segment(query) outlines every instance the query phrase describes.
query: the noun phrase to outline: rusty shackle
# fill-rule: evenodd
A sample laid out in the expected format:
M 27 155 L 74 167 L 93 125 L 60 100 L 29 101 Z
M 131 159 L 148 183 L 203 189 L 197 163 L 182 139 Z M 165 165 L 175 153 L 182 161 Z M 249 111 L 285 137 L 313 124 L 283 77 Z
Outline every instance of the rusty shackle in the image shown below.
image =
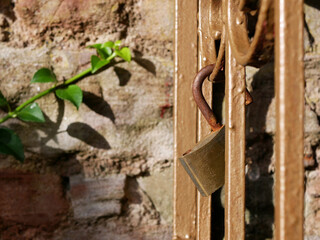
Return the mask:
M 201 69 L 196 76 L 193 82 L 192 89 L 193 96 L 196 103 L 201 112 L 211 127 L 213 131 L 217 131 L 217 130 L 221 129 L 222 125 L 218 123 L 216 118 L 213 112 L 206 101 L 203 95 L 202 90 L 202 86 L 204 81 L 212 72 L 215 66 L 215 64 L 211 64 Z
M 213 131 L 216 131 L 222 128 L 224 126 L 220 123 L 218 123 L 216 118 L 212 110 L 209 106 L 204 97 L 202 91 L 202 86 L 205 79 L 210 76 L 215 67 L 215 64 L 210 64 L 200 70 L 196 76 L 193 82 L 192 89 L 193 96 L 196 103 L 201 112 L 211 127 Z M 252 98 L 250 94 L 246 88 L 245 95 L 245 104 L 248 105 L 252 102 Z

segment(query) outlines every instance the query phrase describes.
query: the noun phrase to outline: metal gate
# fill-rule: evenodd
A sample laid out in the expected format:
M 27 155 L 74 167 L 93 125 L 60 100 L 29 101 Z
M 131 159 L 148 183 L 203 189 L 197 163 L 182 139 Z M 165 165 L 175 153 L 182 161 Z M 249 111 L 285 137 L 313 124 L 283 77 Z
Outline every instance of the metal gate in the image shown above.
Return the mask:
M 259 15 L 255 30 L 254 36 L 249 40 L 246 28 L 246 7 L 256 1 L 246 0 L 175 0 L 176 10 L 175 57 L 175 93 L 174 130 L 175 146 L 174 209 L 174 230 L 173 239 L 193 239 L 204 240 L 211 239 L 211 214 L 212 208 L 211 197 L 202 197 L 197 190 L 177 159 L 188 149 L 210 132 L 210 128 L 198 111 L 192 98 L 191 83 L 198 70 L 211 63 L 216 63 L 217 69 L 224 63 L 225 81 L 225 127 L 226 131 L 225 180 L 225 240 L 240 240 L 245 238 L 245 66 L 252 61 L 263 61 L 267 50 L 266 43 L 259 47 L 262 38 L 269 30 L 266 26 L 268 16 L 263 14 L 270 10 L 274 10 L 272 17 L 274 27 L 271 31 L 274 43 L 276 110 L 277 116 L 275 149 L 276 153 L 275 212 L 275 226 L 274 237 L 278 240 L 303 240 L 304 174 L 303 161 L 303 125 L 304 103 L 303 30 L 303 0 L 271 0 L 259 1 Z M 212 85 L 208 80 L 204 87 L 204 95 L 209 99 L 212 95 Z M 219 51 L 216 44 L 220 46 Z

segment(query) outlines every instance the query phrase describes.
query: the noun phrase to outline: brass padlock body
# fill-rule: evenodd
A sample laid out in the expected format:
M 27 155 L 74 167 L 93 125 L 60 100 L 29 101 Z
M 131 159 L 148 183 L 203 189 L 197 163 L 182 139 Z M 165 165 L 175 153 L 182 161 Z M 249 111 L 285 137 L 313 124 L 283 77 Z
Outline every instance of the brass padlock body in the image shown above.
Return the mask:
M 224 184 L 225 168 L 225 162 L 224 158 L 225 154 L 225 127 L 222 127 L 220 130 L 213 132 L 206 137 L 202 140 L 188 153 L 179 158 L 180 161 L 199 191 L 203 196 L 208 196 L 218 189 Z

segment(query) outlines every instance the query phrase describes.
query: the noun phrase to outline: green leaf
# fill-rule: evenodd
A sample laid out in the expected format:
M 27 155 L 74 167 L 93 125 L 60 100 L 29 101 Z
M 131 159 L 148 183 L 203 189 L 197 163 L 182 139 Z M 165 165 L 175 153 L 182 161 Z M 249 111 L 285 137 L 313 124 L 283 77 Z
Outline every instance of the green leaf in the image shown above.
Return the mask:
M 98 57 L 94 55 L 92 55 L 91 58 L 91 68 L 92 68 L 91 72 L 94 73 L 109 63 L 111 62 L 108 60 L 102 60 Z
M 57 89 L 56 92 L 57 97 L 58 97 L 61 99 L 70 101 L 71 103 L 75 105 L 78 110 L 81 103 L 82 103 L 83 95 L 81 88 L 76 85 L 70 85 L 66 88 L 62 89 Z
M 0 92 L 0 107 L 6 106 L 8 103 L 6 99 L 3 95 L 1 91 Z
M 115 44 L 113 41 L 109 41 L 104 43 L 103 43 L 101 47 L 102 48 L 109 47 L 110 48 L 114 48 Z
M 31 79 L 31 83 L 40 83 L 55 82 L 57 81 L 56 78 L 55 74 L 49 69 L 47 68 L 41 68 L 41 69 L 37 71 L 34 75 L 32 81 Z
M 92 55 L 91 58 L 91 64 L 92 70 L 96 64 L 100 61 L 100 58 L 98 56 L 94 55 Z
M 105 47 L 100 49 L 105 52 L 108 58 L 112 53 L 113 53 L 112 48 L 108 47 Z
M 42 112 L 38 104 L 36 103 L 32 103 L 17 113 L 17 117 L 21 120 L 28 122 L 45 122 L 45 120 Z
M 23 162 L 25 157 L 22 143 L 19 137 L 10 129 L 4 127 L 0 127 L 0 153 L 14 156 L 15 158 L 21 162 Z
M 98 54 L 102 59 L 106 59 L 108 56 L 108 54 L 102 49 L 96 49 Z
M 103 60 L 108 58 L 113 52 L 111 48 L 107 47 L 99 49 L 97 49 L 98 54 Z
M 90 45 L 86 48 L 93 48 L 100 49 L 102 44 L 98 44 L 100 43 L 96 44 Z
M 126 61 L 129 62 L 131 61 L 131 53 L 129 48 L 127 47 L 125 47 L 119 50 L 115 50 L 115 53 L 120 57 Z
M 114 47 L 116 50 L 119 50 L 119 48 L 121 44 L 121 40 L 117 40 L 116 42 L 115 40 Z

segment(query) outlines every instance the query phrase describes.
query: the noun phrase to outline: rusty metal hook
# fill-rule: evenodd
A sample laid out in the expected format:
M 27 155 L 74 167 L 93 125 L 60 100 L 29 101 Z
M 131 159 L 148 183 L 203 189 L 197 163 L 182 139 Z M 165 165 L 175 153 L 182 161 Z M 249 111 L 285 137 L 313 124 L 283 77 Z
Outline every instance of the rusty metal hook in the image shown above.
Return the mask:
M 203 95 L 202 90 L 202 86 L 204 81 L 212 72 L 215 66 L 215 64 L 211 64 L 201 69 L 196 76 L 193 82 L 192 89 L 194 99 L 198 107 L 205 118 L 211 127 L 213 131 L 217 131 L 217 130 L 221 129 L 222 125 L 218 123 L 216 118 L 213 112 L 206 101 Z
M 211 74 L 215 67 L 215 64 L 211 64 L 201 69 L 196 76 L 193 82 L 192 89 L 193 96 L 196 103 L 201 112 L 211 127 L 213 131 L 216 131 L 222 128 L 223 126 L 222 124 L 218 123 L 216 118 L 212 110 L 209 106 L 204 97 L 202 91 L 202 86 L 205 79 Z M 245 104 L 248 105 L 252 102 L 252 98 L 250 94 L 246 88 Z

